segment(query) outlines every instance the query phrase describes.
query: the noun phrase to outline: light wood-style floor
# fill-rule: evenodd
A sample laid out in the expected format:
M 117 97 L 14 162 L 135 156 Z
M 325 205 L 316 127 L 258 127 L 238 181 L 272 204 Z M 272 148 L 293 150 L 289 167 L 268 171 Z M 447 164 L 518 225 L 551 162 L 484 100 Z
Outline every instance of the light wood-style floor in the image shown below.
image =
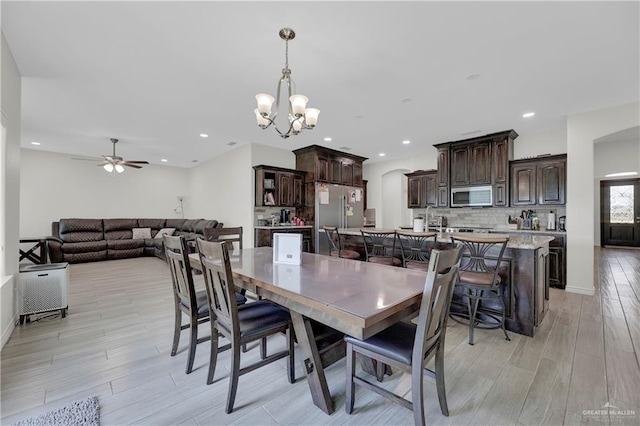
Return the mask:
M 169 355 L 172 336 L 173 310 L 168 268 L 157 258 L 135 259 L 72 265 L 69 289 L 69 313 L 67 318 L 47 318 L 17 327 L 1 354 L 1 424 L 8 424 L 88 396 L 99 396 L 102 425 L 141 424 L 145 425 L 284 424 L 412 424 L 412 412 L 357 387 L 355 412 L 351 416 L 344 413 L 345 360 L 327 368 L 327 379 L 335 401 L 336 412 L 329 417 L 312 405 L 307 383 L 298 364 L 298 381 L 292 385 L 286 381 L 285 359 L 241 377 L 234 413 L 223 413 L 228 383 L 229 354 L 220 354 L 216 383 L 206 386 L 209 342 L 198 345 L 195 371 L 186 376 L 186 332 L 182 333 L 181 350 L 175 358 Z M 425 383 L 427 420 L 428 424 L 479 425 L 582 424 L 640 424 L 640 250 L 597 249 L 594 265 L 597 279 L 596 296 L 583 296 L 552 289 L 550 310 L 534 339 L 511 333 L 512 342 L 504 341 L 499 330 L 478 330 L 475 347 L 467 344 L 467 329 L 451 320 L 447 331 L 446 380 L 450 417 L 441 416 L 432 380 Z M 407 395 L 410 391 L 410 378 L 398 373 L 384 379 L 387 386 Z M 617 407 L 612 415 L 595 412 L 607 404 Z M 274 348 L 284 345 L 284 339 L 279 337 L 269 343 Z M 242 356 L 255 359 L 259 353 L 255 348 Z M 207 324 L 201 332 L 209 333 Z

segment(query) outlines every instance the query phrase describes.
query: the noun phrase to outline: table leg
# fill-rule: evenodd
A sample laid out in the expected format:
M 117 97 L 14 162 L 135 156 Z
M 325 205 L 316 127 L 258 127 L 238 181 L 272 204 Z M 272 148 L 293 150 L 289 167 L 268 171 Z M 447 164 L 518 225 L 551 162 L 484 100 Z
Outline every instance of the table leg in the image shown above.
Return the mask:
M 332 414 L 334 410 L 333 404 L 326 380 L 319 352 L 316 345 L 314 336 L 309 319 L 304 317 L 300 314 L 291 310 L 290 312 L 296 335 L 297 340 L 302 353 L 303 363 L 303 369 L 306 373 L 309 386 L 314 404 L 327 414 Z

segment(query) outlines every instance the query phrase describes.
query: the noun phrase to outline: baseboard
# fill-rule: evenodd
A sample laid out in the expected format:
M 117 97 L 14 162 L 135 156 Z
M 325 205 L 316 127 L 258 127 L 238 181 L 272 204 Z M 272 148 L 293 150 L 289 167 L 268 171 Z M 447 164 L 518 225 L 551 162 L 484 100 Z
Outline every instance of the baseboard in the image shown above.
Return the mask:
M 589 296 L 593 296 L 595 293 L 595 288 L 587 289 L 580 287 L 568 286 L 568 285 L 565 287 L 565 291 Z
M 9 339 L 11 335 L 15 328 L 15 325 L 18 320 L 17 316 L 14 320 L 9 323 L 5 330 L 3 330 L 1 340 L 0 350 L 1 350 Z

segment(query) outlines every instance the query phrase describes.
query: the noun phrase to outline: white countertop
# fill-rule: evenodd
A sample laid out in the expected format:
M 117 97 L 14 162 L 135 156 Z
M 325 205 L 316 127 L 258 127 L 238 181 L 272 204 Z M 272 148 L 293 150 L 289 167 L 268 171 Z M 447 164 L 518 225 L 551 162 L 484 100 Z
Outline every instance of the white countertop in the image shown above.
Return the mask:
M 490 233 L 494 236 L 503 234 L 509 236 L 509 240 L 507 246 L 508 248 L 525 249 L 536 249 L 544 246 L 554 239 L 553 236 L 541 234 L 541 231 L 536 231 L 520 232 L 508 230 L 501 232 L 497 230 L 494 230 Z M 437 234 L 437 241 L 450 242 L 450 237 L 458 235 L 464 237 L 475 236 L 477 237 L 483 234 L 463 233 L 451 233 L 443 232 Z M 338 230 L 340 234 L 348 235 L 361 236 L 360 228 L 343 228 Z M 382 228 L 373 228 L 377 230 Z

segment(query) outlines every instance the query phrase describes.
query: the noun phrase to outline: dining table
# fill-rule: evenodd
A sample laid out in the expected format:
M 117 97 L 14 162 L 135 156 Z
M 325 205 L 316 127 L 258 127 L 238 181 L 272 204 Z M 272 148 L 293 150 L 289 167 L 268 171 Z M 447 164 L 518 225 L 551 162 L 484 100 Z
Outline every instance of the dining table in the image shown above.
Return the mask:
M 311 253 L 302 253 L 301 264 L 274 263 L 272 247 L 258 247 L 230 251 L 231 267 L 235 286 L 253 292 L 261 298 L 270 300 L 287 308 L 290 312 L 298 344 L 301 350 L 303 366 L 314 404 L 329 415 L 335 410 L 325 376 L 323 363 L 317 345 L 312 324 L 312 320 L 359 339 L 366 339 L 397 322 L 412 316 L 419 310 L 426 277 L 425 272 Z M 197 252 L 189 255 L 192 267 L 200 269 L 200 260 Z

